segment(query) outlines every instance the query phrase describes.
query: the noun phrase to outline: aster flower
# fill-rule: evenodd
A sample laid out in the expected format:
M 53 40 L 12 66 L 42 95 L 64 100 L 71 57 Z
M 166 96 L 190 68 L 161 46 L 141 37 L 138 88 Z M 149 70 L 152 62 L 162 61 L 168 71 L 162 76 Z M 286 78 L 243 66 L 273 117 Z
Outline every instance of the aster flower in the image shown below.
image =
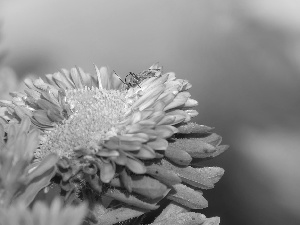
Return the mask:
M 22 200 L 23 204 L 29 205 L 40 190 L 50 184 L 50 180 L 55 173 L 55 165 L 58 158 L 55 154 L 50 154 L 43 158 L 40 162 L 34 163 L 32 162 L 34 153 L 39 145 L 39 130 L 35 129 L 30 130 L 30 122 L 29 118 L 22 119 L 20 124 L 10 124 L 5 127 L 0 123 L 0 206 L 5 207 Z
M 74 199 L 74 195 L 86 185 L 100 196 L 97 206 L 98 217 L 116 218 L 111 223 L 121 221 L 141 214 L 148 210 L 153 210 L 159 207 L 158 202 L 162 199 L 167 198 L 189 209 L 199 209 L 207 207 L 207 202 L 198 188 L 205 189 L 212 188 L 224 173 L 223 169 L 215 167 L 198 168 L 204 158 L 212 158 L 226 150 L 228 146 L 220 145 L 222 137 L 209 132 L 213 129 L 189 121 L 199 113 L 192 108 L 197 105 L 197 101 L 193 99 L 188 91 L 191 85 L 187 80 L 177 79 L 174 73 L 163 73 L 162 68 L 156 64 L 125 82 L 121 80 L 117 74 L 109 72 L 106 67 L 96 68 L 96 75 L 87 74 L 80 68 L 76 68 L 46 75 L 47 82 L 41 79 L 24 81 L 28 88 L 24 93 L 12 93 L 13 98 L 12 102 L 4 101 L 0 103 L 7 108 L 5 124 L 18 121 L 22 117 L 27 116 L 31 119 L 32 125 L 42 131 L 40 146 L 34 153 L 37 160 L 42 160 L 52 153 L 57 154 L 60 159 L 57 164 L 58 172 L 61 177 L 60 186 L 66 193 L 66 199 Z M 112 208 L 111 198 L 126 204 L 128 210 L 120 219 L 115 212 L 105 210 L 108 205 Z
M 82 222 L 86 213 L 86 205 L 84 204 L 75 207 L 71 206 L 62 207 L 61 201 L 57 198 L 51 202 L 50 207 L 45 204 L 46 203 L 38 202 L 35 203 L 32 209 L 29 209 L 25 203 L 23 202 L 13 205 L 8 208 L 0 208 L 0 225 L 78 225 L 82 224 Z

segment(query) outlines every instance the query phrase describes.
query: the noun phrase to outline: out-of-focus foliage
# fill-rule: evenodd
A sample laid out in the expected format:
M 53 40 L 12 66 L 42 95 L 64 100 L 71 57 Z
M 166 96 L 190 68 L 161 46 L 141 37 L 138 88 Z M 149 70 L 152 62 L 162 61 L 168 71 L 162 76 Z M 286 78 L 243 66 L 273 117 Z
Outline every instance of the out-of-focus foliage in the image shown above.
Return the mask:
M 57 161 L 57 156 L 52 154 L 47 157 L 39 163 L 33 163 L 33 154 L 39 144 L 39 131 L 35 129 L 30 130 L 30 122 L 29 118 L 24 118 L 20 124 L 12 124 L 8 125 L 0 120 L 0 219 L 0 225 L 44 225 L 48 224 L 55 225 L 68 225 L 81 224 L 86 213 L 86 205 L 82 205 L 77 207 L 67 206 L 63 208 L 59 199 L 55 199 L 49 208 L 45 203 L 35 203 L 32 209 L 28 208 L 29 204 L 34 200 L 40 190 L 44 188 L 50 184 L 50 180 L 55 173 L 55 164 Z
M 8 207 L 12 204 L 15 204 L 21 201 L 28 206 L 34 199 L 40 190 L 50 184 L 50 179 L 55 175 L 55 165 L 57 161 L 57 156 L 52 154 L 47 157 L 42 161 L 38 163 L 33 163 L 33 155 L 39 144 L 39 131 L 35 129 L 33 130 L 29 130 L 30 126 L 30 122 L 29 118 L 24 118 L 21 122 L 21 124 L 12 124 L 8 125 L 3 123 L 3 119 L 0 119 L 0 199 L 0 206 L 4 207 Z
M 47 204 L 42 202 L 36 202 L 31 210 L 27 205 L 22 202 L 13 205 L 7 208 L 0 208 L 0 225 L 81 225 L 87 210 L 86 204 L 82 204 L 78 206 L 69 206 L 63 207 L 61 200 L 57 198 L 52 201 L 51 206 L 47 206 Z

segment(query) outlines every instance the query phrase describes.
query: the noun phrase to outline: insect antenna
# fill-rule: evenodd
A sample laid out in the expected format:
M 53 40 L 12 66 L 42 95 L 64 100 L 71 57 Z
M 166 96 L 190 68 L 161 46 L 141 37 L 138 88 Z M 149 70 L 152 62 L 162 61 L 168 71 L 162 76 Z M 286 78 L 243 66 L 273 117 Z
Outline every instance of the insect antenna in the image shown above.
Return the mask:
M 123 84 L 127 86 L 127 88 L 131 86 L 126 82 L 126 77 L 124 82 L 121 77 L 113 70 L 113 73 L 117 75 L 117 76 Z

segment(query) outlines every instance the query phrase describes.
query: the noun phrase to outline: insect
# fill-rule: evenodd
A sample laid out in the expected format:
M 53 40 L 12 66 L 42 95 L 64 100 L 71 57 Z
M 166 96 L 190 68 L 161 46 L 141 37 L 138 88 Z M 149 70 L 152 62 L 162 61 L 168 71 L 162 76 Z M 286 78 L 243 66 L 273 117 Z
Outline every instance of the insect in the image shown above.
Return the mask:
M 152 77 L 156 77 L 160 76 L 160 72 L 157 76 L 156 73 L 161 71 L 161 69 L 154 69 L 150 68 L 147 70 L 145 70 L 137 74 L 132 72 L 129 72 L 129 75 L 128 73 L 123 81 L 118 74 L 114 71 L 113 71 L 119 78 L 122 82 L 124 84 L 128 87 L 127 88 L 139 86 L 141 88 L 139 84 L 144 80 Z
M 128 73 L 130 74 L 126 75 L 125 79 L 125 83 L 129 86 L 127 87 L 132 87 L 139 86 L 140 88 L 139 83 L 141 83 L 141 79 L 138 74 L 132 73 L 134 72 L 130 72 Z

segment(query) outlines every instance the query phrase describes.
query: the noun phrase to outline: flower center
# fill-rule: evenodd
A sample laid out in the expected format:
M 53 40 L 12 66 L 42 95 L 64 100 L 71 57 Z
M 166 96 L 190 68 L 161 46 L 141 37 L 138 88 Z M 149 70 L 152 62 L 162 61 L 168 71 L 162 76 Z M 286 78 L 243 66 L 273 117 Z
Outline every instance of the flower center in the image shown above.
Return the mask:
M 118 123 L 125 119 L 125 114 L 130 106 L 126 101 L 126 91 L 112 90 L 101 90 L 97 88 L 87 89 L 66 90 L 66 101 L 70 106 L 72 113 L 68 119 L 64 120 L 62 124 L 58 124 L 52 131 L 46 131 L 46 134 L 41 142 L 40 148 L 36 153 L 36 158 L 43 158 L 47 153 L 54 152 L 60 156 L 64 156 L 71 158 L 74 154 L 73 149 L 76 147 L 81 147 L 86 148 L 102 142 L 119 133 Z

